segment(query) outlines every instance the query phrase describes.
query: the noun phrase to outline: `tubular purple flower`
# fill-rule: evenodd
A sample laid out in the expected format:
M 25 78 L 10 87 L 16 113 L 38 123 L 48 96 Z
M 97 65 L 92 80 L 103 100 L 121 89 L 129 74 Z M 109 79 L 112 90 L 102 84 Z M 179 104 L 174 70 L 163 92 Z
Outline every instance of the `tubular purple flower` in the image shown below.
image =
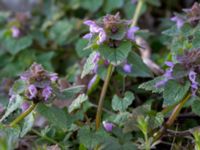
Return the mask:
M 132 41 L 136 40 L 135 39 L 135 32 L 139 30 L 139 27 L 134 26 L 130 28 L 129 28 L 126 35 L 128 37 L 126 38 Z
M 196 81 L 196 77 L 197 73 L 192 70 L 189 72 L 189 80 L 191 81 L 191 85 L 192 95 L 195 96 L 198 89 L 198 82 Z
M 97 75 L 93 76 L 93 77 L 89 82 L 87 88 L 88 89 L 90 89 L 96 80 L 97 79 Z
M 112 123 L 108 123 L 110 122 L 103 121 L 103 125 L 104 129 L 108 132 L 111 132 L 113 130 L 114 126 L 114 124 Z
M 132 71 L 132 65 L 127 63 L 125 64 L 124 64 L 123 68 L 124 72 L 129 73 Z
M 44 88 L 42 92 L 42 95 L 44 98 L 46 102 L 51 95 L 52 93 L 52 88 L 49 86 L 48 86 Z
M 13 39 L 14 38 L 15 38 L 19 37 L 20 33 L 20 30 L 15 26 L 14 25 L 11 29 Z
M 30 95 L 29 98 L 31 99 L 35 97 L 36 97 L 37 93 L 37 87 L 36 89 L 35 84 L 34 86 L 33 84 L 29 86 L 28 89 Z
M 163 76 L 164 76 L 164 79 L 156 83 L 155 86 L 156 87 L 158 88 L 166 84 L 168 80 L 173 79 L 173 78 L 172 74 L 173 72 L 174 63 L 169 61 L 166 61 L 165 64 L 170 68 L 166 70 Z
M 58 77 L 57 73 L 50 73 L 49 76 L 50 76 L 50 80 L 53 82 L 55 82 L 58 78 Z
M 176 25 L 179 30 L 182 26 L 183 26 L 185 22 L 184 21 L 181 17 L 177 16 L 175 16 L 171 18 L 171 22 L 172 21 L 176 22 Z
M 30 104 L 27 102 L 23 102 L 21 106 L 21 108 L 23 112 L 27 110 L 29 108 Z
M 93 34 L 92 33 L 88 33 L 84 35 L 83 38 L 89 40 L 93 37 Z

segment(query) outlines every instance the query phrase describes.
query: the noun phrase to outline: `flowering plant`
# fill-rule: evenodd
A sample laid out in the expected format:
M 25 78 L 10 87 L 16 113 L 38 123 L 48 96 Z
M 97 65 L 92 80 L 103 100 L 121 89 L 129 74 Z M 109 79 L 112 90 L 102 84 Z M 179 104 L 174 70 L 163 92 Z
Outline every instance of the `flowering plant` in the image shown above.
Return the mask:
M 153 0 L 95 0 L 41 1 L 37 0 L 17 1 L 0 1 L 0 81 L 0 149 L 4 150 L 23 149 L 35 149 L 40 150 L 47 149 L 66 150 L 70 149 L 89 150 L 130 150 L 143 149 L 147 150 L 154 149 L 199 149 L 199 143 L 200 85 L 200 21 L 200 4 L 194 1 L 173 1 L 173 5 L 167 1 Z

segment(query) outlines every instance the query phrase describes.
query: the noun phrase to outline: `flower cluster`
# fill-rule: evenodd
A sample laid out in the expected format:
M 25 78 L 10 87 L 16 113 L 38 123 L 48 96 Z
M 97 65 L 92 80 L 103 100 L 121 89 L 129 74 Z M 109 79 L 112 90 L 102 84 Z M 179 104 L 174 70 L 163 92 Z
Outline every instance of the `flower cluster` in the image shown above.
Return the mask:
M 184 9 L 182 10 L 186 13 L 185 16 L 180 16 L 182 15 L 175 14 L 175 16 L 171 18 L 171 22 L 172 21 L 176 22 L 177 28 L 179 28 L 180 29 L 184 24 L 185 23 L 187 22 L 194 26 L 195 26 L 199 23 L 200 17 L 200 4 L 198 4 L 197 2 L 193 4 L 192 8 L 188 9 Z
M 195 96 L 197 91 L 198 91 L 199 84 L 198 82 L 200 71 L 200 49 L 196 49 L 198 50 L 188 51 L 186 52 L 182 55 L 177 56 L 176 58 L 178 63 L 177 64 L 171 63 L 173 62 L 169 62 L 165 63 L 169 66 L 169 69 L 167 69 L 164 75 L 164 80 L 161 81 L 155 84 L 157 85 L 154 86 L 159 87 L 165 84 L 168 80 L 173 79 L 175 79 L 175 77 L 173 75 L 174 70 L 174 66 L 178 64 L 179 65 L 184 69 L 185 75 L 183 74 L 180 78 L 186 77 L 190 80 L 191 84 L 191 89 L 193 96 Z M 179 78 L 176 77 L 176 79 L 179 79 Z
M 110 47 L 118 47 L 119 44 L 121 40 L 125 39 L 124 38 L 129 40 L 134 41 L 135 39 L 134 33 L 138 30 L 139 30 L 139 28 L 134 26 L 129 28 L 128 26 L 130 25 L 131 21 L 123 20 L 120 17 L 118 12 L 116 15 L 106 15 L 101 22 L 97 23 L 95 21 L 89 20 L 84 21 L 84 24 L 88 26 L 89 26 L 90 32 L 83 36 L 83 38 L 90 40 L 93 40 L 99 45 L 105 42 L 107 42 Z
M 50 73 L 43 68 L 42 65 L 34 63 L 30 68 L 30 69 L 25 72 L 20 76 L 21 80 L 23 80 L 26 84 L 27 88 L 24 93 L 26 98 L 30 100 L 31 100 L 36 103 L 36 102 L 43 101 L 43 100 L 46 101 L 52 96 L 53 92 L 52 84 L 58 79 L 58 77 L 56 73 Z

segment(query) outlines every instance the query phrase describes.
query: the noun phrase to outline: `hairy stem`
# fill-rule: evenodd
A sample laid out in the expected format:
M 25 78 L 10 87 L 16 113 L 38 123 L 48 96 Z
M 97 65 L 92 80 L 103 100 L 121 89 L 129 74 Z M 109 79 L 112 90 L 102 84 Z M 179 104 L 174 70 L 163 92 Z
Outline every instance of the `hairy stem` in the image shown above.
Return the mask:
M 15 125 L 25 118 L 28 114 L 29 115 L 36 106 L 35 102 L 34 104 L 33 102 L 32 105 L 25 111 L 21 114 L 14 120 L 8 125 L 12 127 Z
M 178 115 L 179 115 L 180 111 L 184 105 L 191 96 L 191 95 L 189 92 L 176 106 L 173 111 L 171 115 L 163 127 L 156 133 L 155 134 L 154 138 L 154 142 L 161 138 L 167 128 L 169 128 L 174 122 Z
M 134 15 L 132 21 L 131 27 L 132 27 L 136 25 L 140 15 L 144 1 L 145 0 L 138 0 L 138 1 Z
M 112 73 L 113 69 L 113 65 L 111 63 L 108 68 L 106 77 L 104 83 L 103 87 L 101 92 L 99 101 L 96 115 L 96 129 L 98 129 L 100 127 L 101 119 L 102 110 L 105 96 L 107 91 L 108 86 Z

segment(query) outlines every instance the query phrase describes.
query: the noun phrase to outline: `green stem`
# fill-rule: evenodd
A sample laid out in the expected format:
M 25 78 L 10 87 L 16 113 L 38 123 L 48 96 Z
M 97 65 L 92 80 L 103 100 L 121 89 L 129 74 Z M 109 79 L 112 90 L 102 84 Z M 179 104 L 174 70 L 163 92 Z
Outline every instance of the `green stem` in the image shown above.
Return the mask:
M 145 0 L 138 0 L 138 1 L 134 15 L 132 21 L 131 27 L 135 26 L 136 25 L 140 15 L 141 11 L 144 1 Z
M 14 120 L 8 125 L 12 127 L 15 125 L 25 118 L 28 114 L 29 115 L 36 106 L 35 102 L 34 104 L 33 102 L 32 105 L 25 111 L 21 114 Z
M 173 111 L 171 115 L 163 127 L 156 133 L 155 134 L 154 138 L 154 142 L 161 138 L 167 128 L 168 128 L 173 124 L 180 112 L 180 111 L 184 105 L 191 96 L 191 95 L 189 92 L 176 106 Z
M 99 101 L 96 115 L 96 128 L 97 130 L 100 126 L 101 122 L 101 117 L 103 105 L 106 92 L 107 92 L 108 85 L 113 71 L 113 66 L 111 63 L 108 68 L 106 77 L 104 83 L 103 87 L 101 92 Z
M 34 129 L 31 130 L 31 131 L 42 138 L 48 141 L 53 144 L 57 145 L 63 149 L 64 149 L 64 146 L 59 143 L 53 139 L 45 135 L 42 135 L 41 133 Z

